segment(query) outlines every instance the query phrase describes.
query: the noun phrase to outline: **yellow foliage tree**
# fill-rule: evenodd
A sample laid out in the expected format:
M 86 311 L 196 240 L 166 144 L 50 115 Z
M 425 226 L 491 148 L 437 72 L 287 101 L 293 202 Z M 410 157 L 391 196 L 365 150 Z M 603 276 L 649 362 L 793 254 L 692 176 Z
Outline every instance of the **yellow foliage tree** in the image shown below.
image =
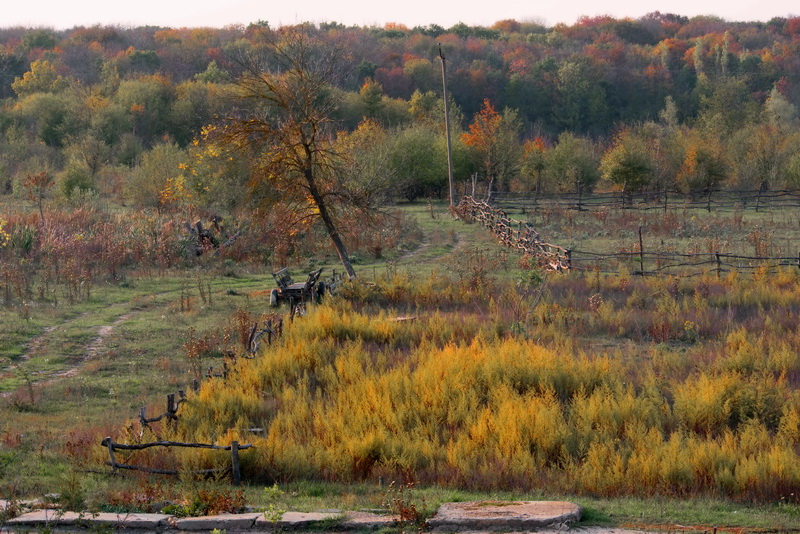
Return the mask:
M 17 77 L 11 85 L 13 90 L 21 97 L 40 92 L 58 93 L 67 86 L 67 81 L 61 76 L 57 72 L 53 65 L 48 60 L 40 60 L 30 63 L 31 70 L 23 74 L 21 78 Z

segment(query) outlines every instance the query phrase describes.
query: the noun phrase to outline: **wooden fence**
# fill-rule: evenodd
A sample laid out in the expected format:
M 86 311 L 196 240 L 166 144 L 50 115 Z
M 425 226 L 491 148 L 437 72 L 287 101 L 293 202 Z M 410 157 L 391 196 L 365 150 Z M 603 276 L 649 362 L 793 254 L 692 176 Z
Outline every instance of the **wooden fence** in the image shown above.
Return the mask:
M 119 470 L 131 470 L 164 475 L 178 475 L 181 471 L 169 469 L 160 469 L 126 463 L 117 461 L 115 451 L 134 451 L 148 449 L 154 447 L 171 447 L 196 448 L 231 451 L 231 462 L 230 467 L 190 471 L 191 474 L 207 474 L 230 470 L 234 485 L 241 483 L 241 474 L 239 460 L 239 451 L 250 449 L 252 444 L 240 444 L 235 440 L 228 446 L 200 443 L 190 443 L 161 440 L 149 443 L 131 444 L 115 443 L 111 437 L 107 437 L 99 444 L 108 450 L 109 458 L 104 464 L 111 467 L 113 474 L 117 474 Z M 263 342 L 270 346 L 283 332 L 283 317 L 266 320 L 262 329 L 256 321 L 250 326 L 245 344 L 244 358 L 254 358 Z M 156 430 L 149 425 L 163 420 L 175 429 L 179 421 L 178 410 L 183 403 L 188 401 L 184 390 L 179 390 L 177 394 L 167 394 L 166 411 L 154 417 L 148 417 L 146 406 L 139 409 L 139 420 L 141 427 L 140 438 L 144 436 L 144 429 L 150 429 L 157 438 Z M 205 377 L 227 379 L 228 373 L 228 364 L 224 361 L 222 373 L 215 373 L 213 367 L 209 367 Z M 195 379 L 191 387 L 195 392 L 199 389 L 199 381 Z M 229 353 L 227 357 L 236 357 L 236 355 Z M 253 431 L 262 429 L 247 429 Z
M 793 257 L 746 256 L 720 252 L 704 253 L 646 252 L 641 250 L 636 252 L 601 253 L 588 251 L 570 250 L 570 268 L 577 271 L 590 271 L 610 274 L 619 273 L 621 268 L 635 275 L 647 276 L 671 274 L 685 276 L 692 276 L 715 273 L 718 278 L 721 274 L 733 271 L 742 272 L 750 272 L 761 270 L 772 272 L 789 267 L 800 268 L 800 255 Z
M 537 264 L 546 269 L 556 271 L 569 269 L 570 252 L 565 248 L 542 241 L 538 233 L 532 228 L 528 222 L 518 221 L 510 219 L 503 210 L 494 207 L 482 201 L 478 201 L 468 196 L 462 199 L 456 209 L 461 219 L 475 221 L 492 232 L 499 242 L 509 247 L 514 248 L 531 257 Z
M 239 485 L 241 481 L 241 472 L 239 458 L 239 451 L 251 448 L 253 444 L 245 444 L 241 445 L 236 441 L 232 441 L 230 446 L 220 446 L 212 444 L 191 443 L 168 441 L 162 441 L 140 444 L 130 445 L 114 443 L 111 437 L 105 437 L 100 444 L 108 449 L 110 459 L 104 463 L 112 467 L 112 473 L 116 473 L 118 469 L 133 470 L 154 474 L 179 475 L 180 470 L 158 469 L 122 463 L 116 460 L 115 450 L 141 450 L 154 447 L 169 447 L 196 448 L 231 451 L 231 464 L 230 469 L 234 485 Z M 190 471 L 191 474 L 208 474 L 228 470 L 227 468 L 209 469 Z
M 630 252 L 599 252 L 571 249 L 543 242 L 529 222 L 510 219 L 504 210 L 465 196 L 457 207 L 457 212 L 462 219 L 476 221 L 492 232 L 500 243 L 530 256 L 542 267 L 549 270 L 566 270 L 587 271 L 616 274 L 622 269 L 633 274 L 644 276 L 671 274 L 685 276 L 692 276 L 712 273 L 718 275 L 733 271 L 744 272 L 762 270 L 770 272 L 789 267 L 800 268 L 800 252 L 795 256 L 751 256 L 720 252 L 698 253 L 682 253 L 667 251 L 648 252 L 644 249 L 641 226 L 639 230 L 639 250 Z
M 770 211 L 791 208 L 800 208 L 800 190 L 724 190 L 714 189 L 693 193 L 686 193 L 675 190 L 668 190 L 634 193 L 613 192 L 595 193 L 569 193 L 544 195 L 496 192 L 492 194 L 492 204 L 507 211 L 517 210 L 524 212 L 534 209 L 565 209 L 576 210 L 609 209 L 655 210 L 666 211 L 674 209 L 702 210 L 720 212 L 741 210 Z

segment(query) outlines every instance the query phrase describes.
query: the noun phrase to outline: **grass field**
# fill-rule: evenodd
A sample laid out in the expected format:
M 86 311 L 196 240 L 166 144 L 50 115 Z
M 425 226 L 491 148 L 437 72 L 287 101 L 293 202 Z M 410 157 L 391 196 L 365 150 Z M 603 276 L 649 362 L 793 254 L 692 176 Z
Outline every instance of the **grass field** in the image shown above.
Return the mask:
M 796 355 L 800 342 L 791 332 L 798 314 L 798 276 L 789 272 L 760 281 L 750 279 L 640 280 L 624 275 L 599 278 L 550 275 L 525 287 L 525 262 L 512 252 L 499 248 L 482 228 L 451 219 L 443 204 L 419 204 L 402 208 L 419 228 L 419 239 L 401 249 L 383 251 L 382 257 L 357 253 L 358 287 L 349 290 L 354 306 L 368 315 L 382 313 L 382 318 L 436 314 L 444 332 L 463 322 L 462 332 L 480 332 L 485 338 L 524 338 L 554 351 L 603 355 L 624 370 L 646 367 L 678 385 L 690 384 L 696 369 L 716 378 L 729 371 L 743 377 L 771 376 L 795 405 L 800 367 Z M 3 496 L 38 496 L 56 491 L 96 508 L 115 494 L 121 501 L 147 487 L 152 495 L 185 495 L 217 483 L 184 481 L 169 489 L 155 490 L 159 482 L 136 478 L 119 480 L 89 471 L 102 471 L 99 435 L 127 436 L 140 405 L 160 414 L 166 394 L 189 386 L 199 367 L 187 357 L 183 346 L 187 339 L 227 331 L 234 346 L 237 326 L 231 318 L 238 310 L 257 318 L 268 312 L 268 289 L 274 286 L 268 270 L 229 264 L 126 278 L 123 284 L 96 284 L 89 298 L 72 304 L 34 301 L 0 310 L 2 373 L 0 377 L 0 489 Z M 724 492 L 680 500 L 680 494 L 649 492 L 641 498 L 621 490 L 615 498 L 599 498 L 586 490 L 567 494 L 552 484 L 549 492 L 514 483 L 515 491 L 447 489 L 432 482 L 413 493 L 433 509 L 439 502 L 480 498 L 568 498 L 587 508 L 587 524 L 716 525 L 800 530 L 800 510 L 794 497 L 757 499 L 758 504 L 726 499 Z M 384 480 L 324 482 L 280 478 L 281 496 L 262 491 L 269 481 L 245 488 L 250 503 L 263 506 L 276 502 L 287 509 L 374 508 L 382 506 L 386 484 L 393 471 L 377 469 Z M 748 251 L 754 231 L 775 226 L 771 247 L 793 248 L 792 226 L 797 224 L 796 215 L 749 214 L 741 221 L 700 214 L 683 221 L 685 235 L 664 229 L 665 247 L 706 247 L 716 230 L 736 250 Z M 561 245 L 564 238 L 576 247 L 621 247 L 638 224 L 654 229 L 661 219 L 631 220 L 628 214 L 587 214 L 541 214 L 531 218 L 544 237 Z M 220 366 L 221 356 L 206 355 L 201 367 Z M 718 423 L 698 419 L 698 426 Z M 377 351 L 390 359 L 394 353 Z

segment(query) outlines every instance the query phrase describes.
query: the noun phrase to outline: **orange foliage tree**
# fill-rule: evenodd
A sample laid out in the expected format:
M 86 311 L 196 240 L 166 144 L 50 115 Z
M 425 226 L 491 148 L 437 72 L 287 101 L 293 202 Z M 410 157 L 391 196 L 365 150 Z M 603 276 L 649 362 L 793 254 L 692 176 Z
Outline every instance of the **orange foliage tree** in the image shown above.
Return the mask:
M 350 193 L 338 170 L 342 158 L 333 147 L 334 131 L 332 117 L 337 104 L 331 95 L 330 86 L 338 74 L 338 50 L 333 47 L 323 47 L 301 29 L 285 29 L 274 31 L 264 28 L 257 47 L 242 50 L 234 59 L 242 73 L 234 82 L 237 88 L 240 106 L 236 113 L 229 115 L 221 127 L 216 130 L 223 140 L 246 156 L 252 168 L 252 184 L 258 188 L 267 183 L 272 192 L 272 199 L 281 204 L 293 206 L 302 215 L 301 220 L 321 220 L 346 272 L 352 278 L 356 276 L 339 229 L 339 223 L 349 211 L 358 205 L 360 199 Z
M 509 186 L 509 180 L 519 171 L 522 159 L 522 148 L 517 139 L 519 124 L 516 112 L 506 109 L 502 115 L 497 112 L 489 100 L 485 99 L 481 110 L 476 114 L 467 132 L 462 134 L 462 141 L 468 146 L 473 148 L 481 162 L 490 191 L 496 185 L 503 189 L 507 190 Z

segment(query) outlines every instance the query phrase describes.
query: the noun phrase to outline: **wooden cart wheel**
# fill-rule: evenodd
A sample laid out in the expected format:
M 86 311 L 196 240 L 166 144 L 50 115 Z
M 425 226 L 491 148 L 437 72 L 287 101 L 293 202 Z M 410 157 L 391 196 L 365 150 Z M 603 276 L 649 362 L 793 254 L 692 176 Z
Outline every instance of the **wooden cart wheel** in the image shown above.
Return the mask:
M 325 283 L 324 281 L 320 281 L 317 286 L 317 295 L 320 300 L 325 295 L 326 287 Z

